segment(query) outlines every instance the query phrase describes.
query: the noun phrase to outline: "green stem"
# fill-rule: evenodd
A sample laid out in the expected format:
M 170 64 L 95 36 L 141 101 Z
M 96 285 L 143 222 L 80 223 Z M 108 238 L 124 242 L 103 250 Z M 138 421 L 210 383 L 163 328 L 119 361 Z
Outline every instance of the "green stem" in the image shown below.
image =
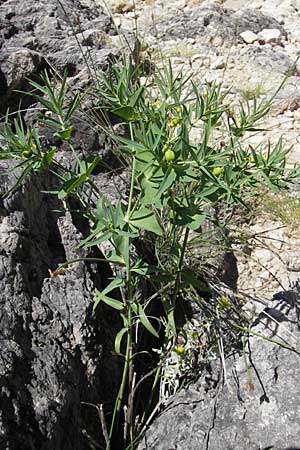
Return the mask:
M 131 213 L 133 196 L 134 188 L 135 177 L 136 169 L 136 161 L 135 157 L 133 157 L 132 164 L 132 168 L 131 181 L 129 197 L 128 201 L 127 214 L 126 213 L 127 219 L 129 219 Z
M 111 450 L 111 441 L 115 426 L 116 419 L 119 414 L 122 404 L 123 397 L 127 379 L 128 375 L 130 362 L 132 358 L 132 336 L 131 329 L 132 315 L 131 306 L 128 309 L 127 321 L 128 319 L 128 328 L 126 348 L 125 361 L 123 369 L 122 379 L 117 396 L 114 407 L 113 415 L 110 427 L 109 439 L 106 445 L 106 450 Z
M 130 383 L 130 365 L 133 364 L 132 353 L 132 329 L 133 325 L 132 316 L 133 287 L 130 260 L 130 248 L 131 240 L 128 236 L 123 238 L 127 240 L 126 251 L 126 282 L 128 295 L 125 301 L 125 305 L 127 316 L 127 335 L 125 359 L 123 370 L 121 383 L 119 389 L 115 403 L 112 419 L 110 427 L 109 438 L 106 446 L 106 450 L 110 450 L 112 437 L 114 430 L 116 421 L 119 415 L 124 395 L 125 388 L 127 383 Z M 130 189 L 126 216 L 128 221 L 131 214 L 132 205 L 136 170 L 136 161 L 133 156 Z M 130 126 L 131 133 L 132 135 L 132 130 Z
M 80 160 L 78 155 L 74 147 L 71 142 L 69 142 L 69 146 L 74 156 L 79 167 L 80 167 Z
M 158 364 L 151 390 L 151 392 L 147 407 L 146 407 L 143 415 L 141 421 L 141 427 L 146 422 L 149 410 L 151 407 L 155 390 L 159 380 L 163 363 L 163 359 L 165 358 L 166 350 L 169 340 L 169 335 L 170 327 L 169 322 L 166 327 L 164 343 L 163 343 L 160 360 Z M 183 243 L 181 249 L 181 253 L 178 265 L 177 273 L 173 292 L 172 299 L 173 308 L 175 309 L 176 300 L 180 286 L 180 280 L 187 244 L 190 230 L 186 226 Z
M 185 256 L 188 239 L 190 230 L 186 227 L 185 231 L 184 238 L 181 250 L 180 260 L 179 260 L 177 273 L 175 283 L 173 294 L 173 303 L 175 306 L 176 298 L 178 293 L 180 282 L 181 273 L 184 260 L 184 256 Z

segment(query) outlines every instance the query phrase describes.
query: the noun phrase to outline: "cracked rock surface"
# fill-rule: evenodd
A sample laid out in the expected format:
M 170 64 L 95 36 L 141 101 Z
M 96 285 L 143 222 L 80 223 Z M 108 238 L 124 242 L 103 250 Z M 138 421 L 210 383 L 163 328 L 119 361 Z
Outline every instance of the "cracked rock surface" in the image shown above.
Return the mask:
M 86 257 L 101 257 L 101 252 L 78 249 L 78 244 L 89 232 L 88 224 L 74 214 L 66 213 L 66 205 L 44 192 L 52 189 L 55 185 L 48 172 L 30 175 L 14 193 L 0 199 L 0 450 L 89 450 L 93 441 L 101 445 L 99 417 L 95 405 L 103 404 L 105 412 L 111 410 L 119 379 L 119 360 L 112 355 L 115 335 L 120 325 L 118 316 L 111 309 L 100 306 L 95 316 L 92 311 L 95 288 L 103 289 L 112 273 L 106 264 L 76 262 L 60 273 L 55 272 L 59 264 L 71 259 Z M 111 21 L 100 8 L 79 0 L 63 1 L 63 9 L 56 0 L 30 1 L 1 0 L 0 5 L 0 108 L 3 114 L 9 104 L 11 111 L 19 107 L 20 94 L 15 96 L 14 89 L 26 89 L 26 77 L 36 75 L 50 63 L 62 71 L 66 68 L 70 77 L 78 75 L 85 67 L 69 22 L 75 18 L 83 30 L 98 32 L 105 35 L 111 30 Z M 105 137 L 76 124 L 75 140 L 80 151 L 110 153 Z M 87 44 L 94 55 L 97 63 L 105 65 L 110 50 L 104 48 L 100 41 L 94 42 L 90 40 Z M 16 174 L 2 175 L 10 164 L 1 160 L 1 197 L 16 181 Z M 99 172 L 95 177 L 97 184 L 114 187 L 110 177 Z M 61 160 L 68 161 L 71 153 L 59 148 Z M 44 129 L 43 143 L 49 145 L 48 137 Z M 71 12 L 67 18 L 64 10 Z M 24 100 L 22 107 L 28 106 Z
M 300 369 L 300 360 L 299 353 L 272 343 L 257 336 L 251 336 L 246 346 L 240 353 L 226 360 L 225 369 L 221 364 L 213 363 L 202 375 L 197 382 L 175 396 L 167 405 L 165 409 L 153 423 L 138 450 L 259 450 L 263 449 L 284 450 L 299 449 L 300 423 L 299 397 L 300 389 L 297 377 Z M 272 306 L 262 312 L 252 330 L 274 340 L 282 338 L 298 347 L 300 342 L 299 325 L 299 317 L 295 310 L 295 301 L 299 305 L 299 286 L 293 290 L 276 295 L 272 300 Z M 272 319 L 277 320 L 277 325 Z

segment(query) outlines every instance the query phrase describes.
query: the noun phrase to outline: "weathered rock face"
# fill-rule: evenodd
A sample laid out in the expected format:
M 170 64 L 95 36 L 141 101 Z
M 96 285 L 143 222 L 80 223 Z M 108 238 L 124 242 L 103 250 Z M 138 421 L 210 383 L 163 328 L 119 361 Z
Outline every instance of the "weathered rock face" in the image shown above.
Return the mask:
M 220 364 L 213 364 L 207 372 L 202 375 L 198 382 L 176 396 L 167 406 L 165 410 L 152 424 L 138 450 L 200 450 L 246 450 L 271 449 L 278 450 L 299 449 L 300 429 L 299 401 L 300 389 L 297 376 L 300 369 L 300 357 L 298 353 L 271 343 L 261 338 L 252 336 L 245 348 L 246 359 L 243 355 L 229 358 L 226 362 L 226 378 Z M 299 348 L 300 343 L 298 306 L 299 302 L 299 288 L 273 297 L 273 308 L 266 308 L 254 325 L 253 330 L 273 339 L 281 338 Z
M 88 232 L 88 225 L 74 214 L 66 213 L 64 205 L 41 191 L 51 190 L 54 180 L 46 173 L 33 175 L 26 179 L 15 193 L 0 201 L 0 386 L 0 448 L 4 450 L 89 450 L 92 439 L 101 445 L 101 429 L 97 410 L 93 405 L 104 404 L 104 411 L 110 411 L 119 380 L 119 360 L 112 355 L 114 338 L 119 326 L 118 316 L 101 304 L 95 317 L 92 310 L 95 287 L 102 289 L 111 273 L 108 265 L 78 262 L 59 274 L 54 271 L 59 264 L 74 258 L 101 256 L 99 251 L 75 250 L 80 241 Z M 12 111 L 20 99 L 20 94 L 14 96 L 13 89 L 28 89 L 25 77 L 35 75 L 50 63 L 60 69 L 68 69 L 70 75 L 76 75 L 84 66 L 84 59 L 79 49 L 73 31 L 81 40 L 79 29 L 105 34 L 110 31 L 110 21 L 103 13 L 100 7 L 94 8 L 79 0 L 63 1 L 61 6 L 57 0 L 19 2 L 15 0 L 0 1 L 0 112 L 4 113 L 8 105 Z M 105 139 L 100 139 L 96 132 L 76 124 L 76 143 L 82 152 L 109 152 Z M 85 50 L 90 49 L 97 65 L 106 64 L 108 53 L 97 40 L 82 41 Z M 5 162 L 1 162 L 1 196 L 16 181 L 15 174 L 2 176 L 7 167 Z M 98 184 L 109 185 L 109 177 L 99 174 L 95 176 Z M 69 153 L 61 149 L 61 158 L 69 159 Z M 45 132 L 44 140 L 50 142 Z
M 286 34 L 277 20 L 252 9 L 234 12 L 236 11 L 225 8 L 220 5 L 213 3 L 209 3 L 204 5 L 188 10 L 169 19 L 164 20 L 157 23 L 152 31 L 153 34 L 157 34 L 161 39 L 180 38 L 195 38 L 199 36 L 206 37 L 208 42 L 212 39 L 216 37 L 229 41 L 236 42 L 241 39 L 239 34 L 245 31 L 250 30 L 256 34 L 264 29 L 277 29 Z
M 80 402 L 110 405 L 118 382 L 118 361 L 111 356 L 118 319 L 110 310 L 99 310 L 96 318 L 91 312 L 95 285 L 100 289 L 110 273 L 107 266 L 79 262 L 73 265 L 64 273 L 50 276 L 59 263 L 77 257 L 102 255 L 75 250 L 84 232 L 84 224 L 78 224 L 76 218 L 52 212 L 62 207 L 40 191 L 50 186 L 49 178 L 34 176 L 27 180 L 21 190 L 5 201 L 1 209 L 0 240 L 1 253 L 0 260 L 1 315 L 0 324 L 1 333 L 0 350 L 0 448 L 5 450 L 30 449 L 89 449 L 84 432 L 94 437 L 100 434 L 97 410 Z
M 5 113 L 7 106 L 13 107 L 12 102 L 17 102 L 19 95 L 12 99 L 12 90 L 17 89 L 25 89 L 29 87 L 24 77 L 31 77 L 50 64 L 59 69 L 67 69 L 69 74 L 77 74 L 85 65 L 85 58 L 92 57 L 96 66 L 105 64 L 105 58 L 111 51 L 105 48 L 105 34 L 112 31 L 111 20 L 103 12 L 100 6 L 96 6 L 92 1 L 89 6 L 82 0 L 69 0 L 61 2 L 54 0 L 31 1 L 21 2 L 17 0 L 7 0 L 0 3 L 0 65 L 1 69 L 0 82 L 0 93 L 1 105 L 0 112 Z M 90 38 L 87 40 L 87 32 Z

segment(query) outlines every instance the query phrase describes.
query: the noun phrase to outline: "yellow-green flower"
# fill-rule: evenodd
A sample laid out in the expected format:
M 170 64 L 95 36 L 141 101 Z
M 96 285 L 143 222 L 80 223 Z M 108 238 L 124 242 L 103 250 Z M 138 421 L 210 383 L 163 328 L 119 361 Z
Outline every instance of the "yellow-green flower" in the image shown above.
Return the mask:
M 222 295 L 218 299 L 218 307 L 221 309 L 226 309 L 230 307 L 230 302 L 228 298 Z
M 213 175 L 218 176 L 220 176 L 224 171 L 224 167 L 215 167 L 212 172 L 213 172 Z
M 176 353 L 180 356 L 184 355 L 185 353 L 185 349 L 184 345 L 180 344 L 181 345 L 176 345 L 174 349 Z
M 152 101 L 151 106 L 154 108 L 159 108 L 161 106 L 161 102 L 157 100 L 153 102 Z
M 22 153 L 22 156 L 25 158 L 29 158 L 31 157 L 33 153 L 31 149 L 26 149 L 28 150 L 24 150 Z
M 165 152 L 164 155 L 164 159 L 168 162 L 172 162 L 175 158 L 175 154 L 173 150 L 169 147 L 168 147 Z
M 169 127 L 171 128 L 175 128 L 178 124 L 179 126 L 180 120 L 180 118 L 179 117 L 176 117 L 172 118 L 169 122 Z

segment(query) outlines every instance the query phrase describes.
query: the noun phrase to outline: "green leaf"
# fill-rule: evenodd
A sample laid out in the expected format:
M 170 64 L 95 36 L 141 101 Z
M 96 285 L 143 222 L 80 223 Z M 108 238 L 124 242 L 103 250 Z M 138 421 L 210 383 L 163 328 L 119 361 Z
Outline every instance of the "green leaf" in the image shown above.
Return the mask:
M 176 173 L 173 168 L 169 167 L 168 168 L 162 182 L 159 187 L 159 189 L 157 193 L 157 196 L 160 197 L 162 193 L 163 193 L 173 184 L 176 179 Z
M 114 135 L 115 139 L 124 144 L 135 153 L 137 151 L 135 150 L 144 151 L 148 149 L 142 144 L 131 140 L 122 136 L 115 136 Z
M 108 261 L 112 263 L 117 264 L 125 265 L 125 261 L 123 257 L 117 253 L 115 249 L 111 250 L 109 250 L 109 251 L 105 253 L 105 257 Z
M 112 298 L 104 295 L 99 292 L 97 292 L 97 296 L 93 307 L 93 311 L 95 311 L 95 310 L 98 305 L 100 301 L 102 301 L 109 306 L 115 309 L 120 311 L 124 309 L 124 307 L 123 303 L 117 300 Z
M 203 280 L 197 278 L 192 270 L 188 268 L 184 268 L 182 272 L 182 278 L 184 282 L 188 284 L 188 285 L 205 292 L 211 292 L 207 283 Z
M 175 337 L 177 333 L 174 315 L 175 307 L 170 297 L 162 297 L 161 302 L 162 300 L 163 307 L 167 316 L 168 321 L 168 325 L 169 325 Z
M 163 234 L 162 228 L 158 222 L 156 215 L 152 211 L 142 206 L 139 209 L 134 211 L 129 220 L 128 223 L 132 225 L 137 228 L 146 230 L 154 233 L 160 236 L 164 235 Z
M 87 179 L 89 177 L 94 169 L 101 160 L 101 157 L 99 156 L 95 156 L 97 157 L 91 157 L 90 159 L 88 158 L 81 161 L 80 162 L 80 173 L 81 175 L 85 175 Z
M 101 294 L 106 294 L 117 288 L 123 287 L 124 285 L 125 284 L 123 279 L 119 277 L 115 277 L 104 289 Z
M 122 106 L 112 110 L 112 113 L 128 121 L 133 121 L 137 119 L 137 116 L 133 107 L 129 106 Z
M 120 310 L 120 311 L 124 309 L 124 306 L 122 302 L 106 295 L 107 294 L 115 289 L 119 288 L 124 286 L 124 280 L 116 276 L 102 292 L 96 290 L 96 299 L 93 308 L 94 311 L 100 301 L 102 301 L 115 309 Z
M 79 92 L 77 92 L 74 97 L 70 105 L 69 106 L 67 113 L 64 119 L 65 121 L 69 120 L 75 111 L 78 107 L 80 103 L 82 98 Z
M 145 86 L 143 85 L 142 84 L 132 96 L 130 100 L 130 105 L 133 109 L 135 107 L 145 90 Z
M 73 191 L 79 187 L 86 179 L 86 177 L 84 173 L 83 175 L 75 177 L 73 177 L 65 182 L 62 187 L 60 191 L 58 193 L 58 198 L 61 199 L 65 198 L 67 196 Z
M 50 150 L 49 150 L 43 154 L 41 162 L 41 167 L 43 168 L 47 168 L 51 165 L 54 155 L 56 151 L 56 147 L 51 147 Z
M 120 348 L 123 337 L 127 332 L 128 334 L 128 329 L 127 327 L 123 327 L 117 334 L 115 340 L 115 352 L 118 354 L 122 353 L 121 352 Z
M 64 140 L 68 141 L 70 139 L 73 128 L 73 125 L 69 126 L 71 127 L 65 128 L 55 133 L 54 132 L 54 136 L 58 137 L 62 140 Z
M 149 320 L 141 304 L 137 303 L 132 303 L 131 305 L 133 310 L 141 322 L 148 331 L 153 335 L 158 338 L 159 338 L 159 336 L 157 332 Z
M 188 222 L 187 224 L 188 228 L 192 230 L 196 230 L 199 229 L 199 228 L 205 220 L 206 219 L 206 215 L 204 214 L 196 214 L 191 217 L 191 222 Z
M 129 247 L 130 241 L 129 243 L 129 238 L 125 236 L 121 236 L 117 234 L 115 234 L 113 235 L 113 239 L 116 249 L 116 250 L 125 262 L 126 265 L 130 264 L 129 263 Z
M 141 203 L 145 205 L 154 203 L 157 196 L 158 189 L 159 187 L 157 184 L 150 181 L 146 179 L 143 179 L 141 183 L 142 188 L 143 192 L 141 200 Z
M 108 231 L 103 232 L 103 234 L 97 238 L 93 240 L 90 239 L 92 239 L 90 235 L 88 238 L 81 242 L 80 246 L 86 248 L 92 247 L 98 245 L 99 245 L 103 242 L 107 241 L 108 240 L 112 237 L 112 232 L 107 230 Z
M 143 276 L 143 277 L 147 277 L 149 278 L 157 271 L 157 267 L 149 264 L 140 260 L 141 261 L 137 261 L 136 265 L 131 268 L 132 272 L 136 273 Z

